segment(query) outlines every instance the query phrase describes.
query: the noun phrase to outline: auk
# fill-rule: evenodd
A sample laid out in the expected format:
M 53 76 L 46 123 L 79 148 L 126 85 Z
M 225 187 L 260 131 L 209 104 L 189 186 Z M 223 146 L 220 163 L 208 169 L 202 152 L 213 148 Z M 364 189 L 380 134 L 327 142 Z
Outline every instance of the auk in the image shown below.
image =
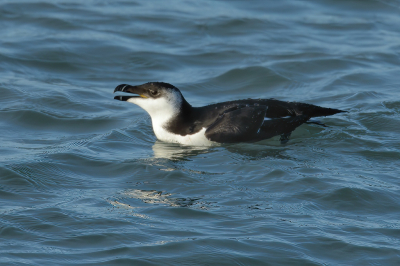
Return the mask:
M 139 106 L 149 113 L 155 135 L 161 141 L 192 145 L 211 145 L 217 143 L 255 142 L 281 135 L 281 141 L 286 142 L 292 131 L 302 124 L 314 117 L 333 115 L 337 113 L 346 112 L 337 109 L 327 108 L 305 103 L 280 101 L 275 99 L 256 99 L 236 100 L 213 104 L 201 107 L 192 107 L 185 99 L 179 89 L 170 84 L 162 82 L 150 82 L 136 86 L 121 84 L 115 88 L 114 92 L 120 92 L 136 94 L 136 96 L 115 96 L 114 99 L 130 102 Z

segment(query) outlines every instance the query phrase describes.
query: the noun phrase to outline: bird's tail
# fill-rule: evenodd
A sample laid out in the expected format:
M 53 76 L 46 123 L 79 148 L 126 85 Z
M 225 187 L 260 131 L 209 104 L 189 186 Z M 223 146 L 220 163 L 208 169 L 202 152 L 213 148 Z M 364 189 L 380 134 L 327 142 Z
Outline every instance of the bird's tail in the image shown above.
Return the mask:
M 305 103 L 293 102 L 285 102 L 273 99 L 269 99 L 267 104 L 268 108 L 266 115 L 266 117 L 275 118 L 279 118 L 289 116 L 298 116 L 303 115 L 309 117 L 309 118 L 323 116 L 328 116 L 333 115 L 338 113 L 347 112 L 337 109 L 331 108 L 327 108 Z
M 310 104 L 300 103 L 294 103 L 294 109 L 299 111 L 301 113 L 300 114 L 308 116 L 312 118 L 312 117 L 327 116 L 334 115 L 334 114 L 346 112 L 338 109 L 322 107 Z

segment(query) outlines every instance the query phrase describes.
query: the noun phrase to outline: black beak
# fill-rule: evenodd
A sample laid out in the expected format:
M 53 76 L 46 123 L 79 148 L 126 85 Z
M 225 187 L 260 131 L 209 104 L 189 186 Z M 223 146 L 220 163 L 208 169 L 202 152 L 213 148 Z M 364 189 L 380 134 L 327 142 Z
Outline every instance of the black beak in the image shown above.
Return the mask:
M 114 90 L 114 93 L 118 91 L 125 92 L 127 92 L 126 89 L 133 86 L 126 84 L 120 84 L 122 85 L 118 85 Z
M 122 85 L 118 85 L 114 90 L 114 93 L 119 91 L 122 92 L 138 94 L 140 94 L 140 90 L 141 91 L 137 86 L 133 86 L 126 84 L 120 84 Z M 126 101 L 131 98 L 141 97 L 139 96 L 115 96 L 114 99 L 122 101 Z
M 115 100 L 126 101 L 130 99 L 130 98 L 134 98 L 137 96 L 115 96 L 114 98 Z

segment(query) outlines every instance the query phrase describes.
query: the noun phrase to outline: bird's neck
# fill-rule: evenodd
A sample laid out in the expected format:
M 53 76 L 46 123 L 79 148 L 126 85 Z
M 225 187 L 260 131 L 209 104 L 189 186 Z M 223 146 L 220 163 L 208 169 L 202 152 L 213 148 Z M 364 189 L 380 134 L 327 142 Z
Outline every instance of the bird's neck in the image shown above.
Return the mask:
M 168 104 L 162 107 L 153 109 L 149 113 L 151 117 L 153 126 L 166 127 L 170 124 L 176 121 L 181 122 L 186 118 L 192 113 L 192 107 L 183 97 L 178 101 L 176 101 L 174 105 Z

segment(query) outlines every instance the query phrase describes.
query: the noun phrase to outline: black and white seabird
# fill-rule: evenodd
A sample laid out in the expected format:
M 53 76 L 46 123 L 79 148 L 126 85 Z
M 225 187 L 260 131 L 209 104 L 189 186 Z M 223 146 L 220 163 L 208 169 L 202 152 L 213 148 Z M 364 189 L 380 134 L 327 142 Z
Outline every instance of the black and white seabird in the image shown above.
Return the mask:
M 202 107 L 192 107 L 185 99 L 178 88 L 170 84 L 162 82 L 150 82 L 136 86 L 125 84 L 118 85 L 114 91 L 137 94 L 137 96 L 115 96 L 114 99 L 131 102 L 138 105 L 148 112 L 151 117 L 154 132 L 157 138 L 162 141 L 201 146 L 216 143 L 254 142 L 280 135 L 288 137 L 293 130 L 313 117 L 327 116 L 346 111 L 336 109 L 326 108 L 310 104 L 295 102 L 286 102 L 273 99 L 251 99 L 231 101 L 213 104 Z

